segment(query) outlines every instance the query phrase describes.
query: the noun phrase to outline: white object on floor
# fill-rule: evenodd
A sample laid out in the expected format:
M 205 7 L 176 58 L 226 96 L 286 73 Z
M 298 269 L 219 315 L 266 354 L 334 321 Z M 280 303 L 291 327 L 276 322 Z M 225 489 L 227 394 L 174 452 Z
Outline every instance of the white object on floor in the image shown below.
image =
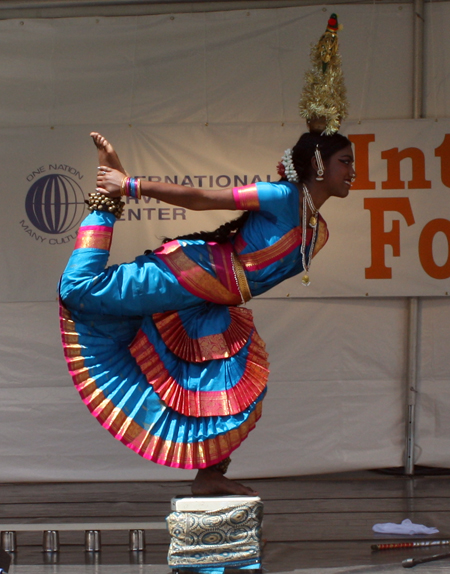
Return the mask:
M 438 528 L 432 527 L 427 527 L 420 524 L 416 524 L 412 523 L 410 519 L 404 519 L 401 524 L 391 523 L 381 523 L 373 525 L 373 531 L 378 533 L 391 534 L 404 534 L 408 535 L 423 534 L 434 534 L 439 532 Z

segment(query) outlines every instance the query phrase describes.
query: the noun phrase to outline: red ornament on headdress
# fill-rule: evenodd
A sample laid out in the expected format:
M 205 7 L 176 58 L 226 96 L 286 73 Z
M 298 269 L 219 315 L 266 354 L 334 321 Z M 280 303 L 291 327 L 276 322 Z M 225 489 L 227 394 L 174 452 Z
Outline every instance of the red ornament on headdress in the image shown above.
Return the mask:
M 328 21 L 327 30 L 328 30 L 335 33 L 337 32 L 339 28 L 336 14 L 332 14 Z

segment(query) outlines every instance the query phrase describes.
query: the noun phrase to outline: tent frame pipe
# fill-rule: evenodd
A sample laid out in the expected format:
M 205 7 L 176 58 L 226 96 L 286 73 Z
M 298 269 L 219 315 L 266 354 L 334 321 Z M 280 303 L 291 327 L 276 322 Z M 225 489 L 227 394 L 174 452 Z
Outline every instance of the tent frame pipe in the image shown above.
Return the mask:
M 408 348 L 407 385 L 407 414 L 405 460 L 404 466 L 406 475 L 414 475 L 414 464 L 415 438 L 416 404 L 418 373 L 418 360 L 420 333 L 420 301 L 418 297 L 410 297 L 409 302 Z M 424 38 L 424 0 L 414 0 L 413 19 L 414 17 L 413 32 L 413 119 L 423 118 L 423 78 Z
M 418 119 L 423 117 L 423 95 L 424 61 L 424 0 L 414 0 L 414 4 L 413 15 L 414 19 L 413 32 L 413 49 L 414 53 L 413 72 L 413 118 Z
M 406 436 L 405 463 L 405 475 L 414 475 L 415 425 L 417 386 L 417 372 L 420 325 L 419 318 L 420 302 L 418 297 L 410 297 L 409 302 L 408 346 L 407 393 L 407 413 Z

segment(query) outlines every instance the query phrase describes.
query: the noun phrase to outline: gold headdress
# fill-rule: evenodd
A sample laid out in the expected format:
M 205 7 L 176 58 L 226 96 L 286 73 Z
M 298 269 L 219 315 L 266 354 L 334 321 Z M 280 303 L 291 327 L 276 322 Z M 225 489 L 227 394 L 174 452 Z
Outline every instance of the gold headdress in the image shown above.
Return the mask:
M 338 40 L 337 31 L 342 28 L 338 24 L 336 14 L 332 14 L 328 21 L 326 30 L 317 44 L 312 46 L 310 57 L 312 65 L 311 69 L 305 73 L 305 84 L 299 104 L 300 116 L 307 120 L 308 127 L 311 132 L 318 132 L 330 135 L 338 131 L 342 120 L 347 116 L 347 105 L 346 92 L 341 65 L 341 58 L 338 52 Z

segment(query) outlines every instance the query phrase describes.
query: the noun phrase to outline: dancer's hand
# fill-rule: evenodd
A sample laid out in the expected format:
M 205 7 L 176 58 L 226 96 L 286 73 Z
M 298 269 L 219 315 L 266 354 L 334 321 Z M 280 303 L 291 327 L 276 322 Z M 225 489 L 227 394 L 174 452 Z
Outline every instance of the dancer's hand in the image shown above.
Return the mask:
M 124 177 L 124 174 L 117 170 L 104 166 L 99 166 L 97 174 L 97 191 L 101 192 L 110 197 L 120 197 L 121 193 L 121 184 Z

